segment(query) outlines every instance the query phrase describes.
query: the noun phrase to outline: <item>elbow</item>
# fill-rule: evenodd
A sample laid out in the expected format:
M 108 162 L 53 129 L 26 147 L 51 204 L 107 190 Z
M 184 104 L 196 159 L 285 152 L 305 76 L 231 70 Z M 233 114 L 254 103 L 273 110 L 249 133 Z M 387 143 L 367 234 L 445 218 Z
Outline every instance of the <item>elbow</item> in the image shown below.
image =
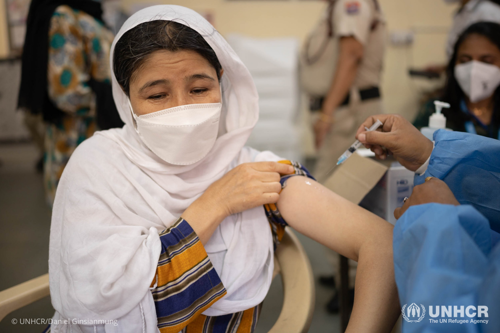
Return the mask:
M 348 37 L 343 37 L 341 40 L 341 56 L 350 62 L 357 65 L 362 61 L 364 54 L 364 47 L 362 43 L 357 40 L 353 35 Z
M 349 58 L 350 62 L 354 63 L 357 66 L 361 63 L 364 55 L 363 47 L 361 45 L 358 47 L 354 47 L 349 50 L 347 57 Z
M 388 223 L 383 225 L 379 226 L 379 231 L 375 234 L 368 238 L 362 243 L 357 252 L 358 260 L 359 262 L 360 257 L 367 257 L 392 263 L 393 259 L 393 246 L 392 242 L 393 236 L 393 226 Z
M 357 65 L 361 64 L 363 57 L 363 51 L 361 50 L 362 51 L 353 52 L 351 56 L 352 59 L 356 64 Z

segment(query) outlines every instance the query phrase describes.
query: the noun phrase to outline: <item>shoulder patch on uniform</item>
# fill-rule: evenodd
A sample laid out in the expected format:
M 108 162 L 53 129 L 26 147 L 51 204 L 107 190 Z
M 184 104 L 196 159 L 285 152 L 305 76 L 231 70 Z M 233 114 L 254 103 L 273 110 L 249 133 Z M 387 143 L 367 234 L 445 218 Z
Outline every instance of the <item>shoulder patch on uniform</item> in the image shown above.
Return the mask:
M 360 7 L 360 3 L 356 1 L 351 1 L 353 2 L 347 2 L 345 5 L 345 9 L 347 14 L 351 15 L 355 15 L 359 13 Z

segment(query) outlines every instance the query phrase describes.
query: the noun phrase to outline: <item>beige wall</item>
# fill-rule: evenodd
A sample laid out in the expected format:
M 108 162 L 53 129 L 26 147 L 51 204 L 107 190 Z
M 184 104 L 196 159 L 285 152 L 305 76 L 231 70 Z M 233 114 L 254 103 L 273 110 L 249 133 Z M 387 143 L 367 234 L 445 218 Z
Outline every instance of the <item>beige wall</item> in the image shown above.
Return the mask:
M 5 4 L 5 0 L 0 0 L 0 58 L 8 57 L 9 53 L 9 41 L 7 31 L 6 9 Z
M 389 33 L 396 31 L 413 31 L 415 35 L 414 44 L 407 46 L 395 46 L 389 43 L 387 48 L 382 86 L 385 110 L 389 113 L 399 113 L 411 121 L 418 110 L 422 93 L 434 89 L 442 83 L 419 79 L 411 79 L 408 75 L 408 68 L 445 62 L 445 43 L 448 30 L 452 22 L 452 16 L 457 7 L 444 4 L 442 0 L 379 0 L 386 17 Z M 255 37 L 275 37 L 294 36 L 302 40 L 316 23 L 326 5 L 324 1 L 255 1 L 195 0 L 171 0 L 170 3 L 186 6 L 199 11 L 210 11 L 214 16 L 214 24 L 222 34 L 239 33 Z M 302 150 L 305 156 L 313 156 L 315 153 L 312 134 L 309 125 L 309 115 L 306 110 L 306 101 L 303 99 L 302 122 L 300 127 L 303 145 Z M 125 0 L 125 7 L 136 2 Z
M 300 1 L 296 0 L 286 1 L 237 1 L 215 0 L 170 0 L 165 2 L 146 0 L 122 0 L 125 7 L 138 3 L 167 3 L 185 6 L 201 12 L 208 11 L 214 13 L 214 24 L 220 33 L 225 34 L 234 32 L 256 37 L 270 37 L 295 36 L 302 39 L 307 34 L 308 30 L 316 21 L 324 6 L 323 1 Z
M 387 112 L 394 113 L 399 113 L 411 119 L 417 110 L 419 97 L 422 90 L 430 89 L 436 84 L 430 84 L 426 81 L 410 79 L 407 73 L 410 66 L 422 66 L 432 63 L 445 62 L 445 42 L 448 29 L 451 24 L 453 12 L 457 7 L 444 4 L 442 0 L 379 0 L 385 13 L 389 32 L 396 31 L 415 31 L 415 42 L 409 46 L 394 46 L 388 43 L 382 87 L 385 98 L 384 102 Z M 255 37 L 270 37 L 293 36 L 303 40 L 309 31 L 317 21 L 325 5 L 325 1 L 301 1 L 297 0 L 283 1 L 237 1 L 215 0 L 171 0 L 167 3 L 183 5 L 202 12 L 207 11 L 213 13 L 215 26 L 222 34 L 239 33 Z M 142 1 L 123 0 L 126 8 L 133 4 Z M 154 1 L 144 0 L 142 3 L 159 3 Z
M 411 120 L 418 108 L 418 101 L 422 92 L 434 88 L 437 83 L 430 83 L 426 80 L 410 79 L 407 73 L 409 68 L 435 63 L 445 63 L 445 42 L 448 29 L 452 21 L 452 15 L 456 7 L 444 4 L 442 0 L 379 0 L 385 13 L 389 32 L 400 31 L 412 31 L 416 34 L 414 44 L 407 46 L 395 46 L 388 43 L 382 86 L 386 112 L 399 113 Z M 322 1 L 291 0 L 287 1 L 238 1 L 216 0 L 170 0 L 166 2 L 155 0 L 123 0 L 123 6 L 128 9 L 135 4 L 142 5 L 164 3 L 183 5 L 201 12 L 210 12 L 214 18 L 214 25 L 222 34 L 239 33 L 255 37 L 277 37 L 294 36 L 302 41 L 317 21 L 326 4 Z M 8 55 L 8 43 L 6 32 L 5 9 L 4 0 L 0 0 L 0 58 Z M 306 154 L 312 153 L 311 138 L 305 140 L 309 142 Z
M 420 91 L 431 88 L 427 82 L 410 79 L 407 74 L 407 69 L 412 66 L 421 66 L 431 63 L 445 62 L 444 44 L 446 39 L 446 32 L 451 23 L 452 14 L 456 7 L 447 5 L 439 0 L 379 0 L 386 15 L 389 31 L 400 31 L 413 30 L 415 34 L 415 43 L 410 46 L 394 46 L 389 44 L 385 61 L 385 68 L 382 87 L 385 99 L 386 112 L 400 113 L 411 119 L 417 108 L 417 101 Z M 325 5 L 325 1 L 301 1 L 297 0 L 281 1 L 238 1 L 216 0 L 170 0 L 168 3 L 186 6 L 199 11 L 207 11 L 213 13 L 215 26 L 222 34 L 239 33 L 256 37 L 270 37 L 293 36 L 303 40 L 310 29 L 316 22 Z M 0 57 L 8 56 L 8 43 L 5 13 L 5 0 L 0 0 Z M 124 7 L 128 8 L 134 4 L 149 4 L 162 3 L 161 1 L 141 0 L 123 0 Z
M 396 31 L 413 31 L 415 35 L 414 44 L 407 46 L 394 46 L 388 42 L 382 86 L 385 110 L 389 113 L 399 113 L 411 121 L 418 110 L 422 93 L 434 89 L 442 83 L 419 79 L 411 79 L 408 75 L 408 68 L 445 62 L 445 43 L 448 30 L 452 22 L 452 16 L 457 7 L 444 4 L 442 0 L 379 0 L 386 17 L 389 33 Z M 278 37 L 293 36 L 303 41 L 311 28 L 315 25 L 326 5 L 325 1 L 302 1 L 298 0 L 280 1 L 238 1 L 216 0 L 170 0 L 168 3 L 189 7 L 200 12 L 209 12 L 213 14 L 215 27 L 223 34 L 239 33 L 255 37 Z M 306 101 L 303 100 L 301 132 L 303 145 L 302 150 L 305 156 L 313 156 L 315 153 L 312 134 L 309 125 L 309 115 L 306 110 Z M 138 3 L 145 4 L 162 3 L 149 0 L 139 1 L 123 0 L 125 8 Z
M 452 23 L 452 16 L 457 7 L 444 4 L 442 0 L 380 0 L 382 6 L 386 15 L 389 33 L 396 31 L 413 31 L 415 35 L 414 43 L 409 46 L 393 46 L 389 42 L 385 59 L 385 67 L 382 86 L 385 99 L 386 112 L 393 113 L 399 113 L 411 120 L 416 113 L 421 92 L 435 88 L 438 83 L 420 79 L 412 79 L 407 75 L 409 67 L 422 67 L 426 65 L 446 62 L 445 47 L 448 30 Z

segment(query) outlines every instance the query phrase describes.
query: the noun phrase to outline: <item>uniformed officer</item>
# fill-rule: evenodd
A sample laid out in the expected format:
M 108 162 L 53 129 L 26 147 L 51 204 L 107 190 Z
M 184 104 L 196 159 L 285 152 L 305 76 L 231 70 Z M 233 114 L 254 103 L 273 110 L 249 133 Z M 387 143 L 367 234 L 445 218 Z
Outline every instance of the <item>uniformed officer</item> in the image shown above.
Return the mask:
M 304 91 L 310 96 L 310 111 L 319 111 L 314 125 L 315 145 L 318 150 L 316 167 L 314 174 L 320 182 L 325 180 L 336 163 L 339 156 L 353 143 L 358 126 L 369 116 L 383 113 L 380 87 L 386 35 L 385 21 L 378 0 L 329 0 L 327 8 L 319 23 L 307 38 L 301 56 L 301 84 Z M 330 259 L 336 270 L 335 280 L 339 283 L 339 257 L 335 253 Z M 334 297 L 327 306 L 329 312 L 338 312 L 338 297 Z M 354 288 L 355 263 L 351 262 L 349 288 Z
M 382 112 L 380 88 L 382 67 L 385 45 L 385 23 L 382 12 L 377 0 L 330 0 L 325 14 L 306 42 L 301 59 L 302 86 L 311 98 L 311 111 L 321 111 L 314 125 L 315 143 L 318 150 L 318 158 L 315 175 L 321 179 L 335 164 L 337 159 L 352 143 L 358 125 L 368 116 Z M 327 31 L 322 30 L 326 23 Z

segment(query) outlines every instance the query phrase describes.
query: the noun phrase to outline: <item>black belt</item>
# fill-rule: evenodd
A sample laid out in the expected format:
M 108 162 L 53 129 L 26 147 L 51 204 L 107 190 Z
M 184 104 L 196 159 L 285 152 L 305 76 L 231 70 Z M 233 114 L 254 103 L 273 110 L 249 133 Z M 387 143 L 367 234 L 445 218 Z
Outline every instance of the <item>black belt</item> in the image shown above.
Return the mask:
M 360 100 L 364 101 L 381 97 L 381 95 L 379 87 L 371 87 L 363 90 L 359 90 Z M 325 99 L 325 97 L 311 97 L 310 100 L 310 110 L 313 111 L 321 110 Z M 345 106 L 349 105 L 350 99 L 350 91 L 344 100 L 339 106 Z

